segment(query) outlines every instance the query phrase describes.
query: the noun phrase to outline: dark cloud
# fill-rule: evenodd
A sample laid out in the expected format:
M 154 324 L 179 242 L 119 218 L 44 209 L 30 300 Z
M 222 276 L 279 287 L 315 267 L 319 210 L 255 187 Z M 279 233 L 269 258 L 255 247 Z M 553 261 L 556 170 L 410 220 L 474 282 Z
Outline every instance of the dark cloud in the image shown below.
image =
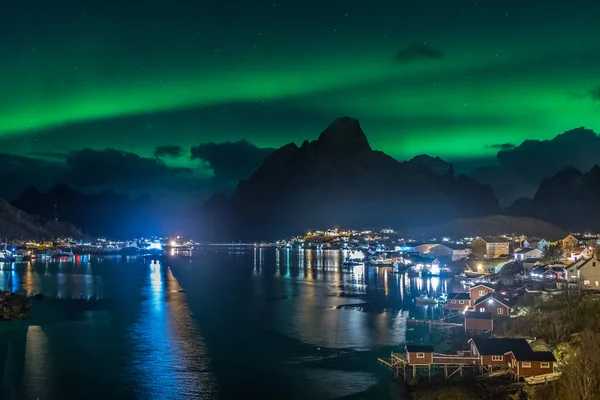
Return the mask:
M 593 131 L 583 128 L 578 128 L 561 134 L 550 140 L 528 140 L 512 149 L 498 151 L 497 158 L 500 164 L 508 170 L 527 179 L 531 183 L 539 184 L 542 179 L 552 176 L 567 166 L 571 166 L 586 171 L 599 162 L 600 146 L 600 136 Z
M 202 144 L 191 148 L 191 158 L 204 161 L 213 171 L 216 180 L 225 181 L 237 181 L 249 177 L 252 173 L 275 149 L 271 148 L 260 148 L 245 140 L 234 142 L 214 143 L 214 142 Z
M 396 62 L 404 63 L 419 60 L 428 60 L 441 59 L 445 56 L 442 51 L 434 48 L 427 44 L 421 43 L 415 43 L 399 50 L 396 54 L 394 58 Z
M 192 169 L 169 167 L 157 159 L 141 157 L 137 154 L 111 149 L 100 150 L 85 149 L 69 153 L 65 163 L 70 169 L 71 177 L 74 184 L 81 186 L 101 186 L 105 185 L 118 186 L 132 185 L 137 187 L 144 186 L 169 186 L 174 185 L 187 175 L 192 173 Z
M 183 151 L 182 147 L 178 146 L 169 145 L 165 146 L 160 146 L 156 148 L 154 153 L 155 157 L 160 158 L 168 157 L 173 158 L 177 158 L 183 156 L 184 151 Z
M 595 101 L 600 101 L 600 86 L 597 87 L 588 91 L 588 93 L 592 98 Z
M 515 147 L 516 147 L 516 145 L 512 143 L 499 143 L 495 144 L 487 145 L 484 147 L 490 149 L 505 150 L 509 150 Z

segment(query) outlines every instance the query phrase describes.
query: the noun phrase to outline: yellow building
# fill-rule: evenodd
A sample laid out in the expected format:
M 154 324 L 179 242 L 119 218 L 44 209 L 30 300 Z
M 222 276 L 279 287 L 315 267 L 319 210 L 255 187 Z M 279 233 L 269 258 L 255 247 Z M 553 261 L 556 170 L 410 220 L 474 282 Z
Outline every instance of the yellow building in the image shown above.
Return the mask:
M 479 237 L 473 241 L 472 245 L 473 251 L 472 251 L 475 256 L 484 258 L 489 259 L 493 259 L 498 258 L 502 256 L 508 256 L 510 253 L 510 240 L 503 238 L 495 238 L 489 237 L 483 238 Z
M 560 240 L 561 247 L 567 252 L 571 251 L 579 246 L 579 239 L 570 233 L 569 235 L 564 238 Z

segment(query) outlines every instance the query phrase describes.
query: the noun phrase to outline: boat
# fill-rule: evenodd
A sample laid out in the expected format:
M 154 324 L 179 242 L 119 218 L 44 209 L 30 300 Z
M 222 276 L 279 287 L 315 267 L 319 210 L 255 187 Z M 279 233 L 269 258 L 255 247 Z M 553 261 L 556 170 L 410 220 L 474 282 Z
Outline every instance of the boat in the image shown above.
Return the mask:
M 421 304 L 443 304 L 446 302 L 446 298 L 444 295 L 437 297 L 431 297 L 427 295 L 422 295 L 415 298 L 415 302 Z
M 385 259 L 380 257 L 380 258 L 370 260 L 369 263 L 373 265 L 380 266 L 392 266 L 394 263 L 394 259 Z
M 9 251 L 7 245 L 9 244 L 5 243 L 3 245 L 3 249 L 0 250 L 0 262 L 11 262 L 15 261 L 15 257 L 14 256 L 10 250 Z
M 73 256 L 73 252 L 71 248 L 66 246 L 60 246 L 53 252 L 52 257 L 55 258 L 68 258 Z
M 138 245 L 137 239 L 132 242 L 128 242 L 126 246 L 121 249 L 121 252 L 125 254 L 136 254 L 140 252 L 140 248 Z
M 342 265 L 345 267 L 364 266 L 364 262 L 356 260 L 347 260 L 342 263 Z
M 438 299 L 426 296 L 427 295 L 423 295 L 415 298 L 415 302 L 419 304 L 438 304 Z

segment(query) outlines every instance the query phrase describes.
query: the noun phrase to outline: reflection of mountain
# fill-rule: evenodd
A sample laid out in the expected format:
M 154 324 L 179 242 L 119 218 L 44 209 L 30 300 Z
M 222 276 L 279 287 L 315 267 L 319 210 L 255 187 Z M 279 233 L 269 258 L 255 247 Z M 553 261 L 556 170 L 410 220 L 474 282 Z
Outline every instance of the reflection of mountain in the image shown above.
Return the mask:
M 489 186 L 479 184 L 470 178 L 456 175 L 451 165 L 438 158 L 422 155 L 402 163 L 379 151 L 372 150 L 357 120 L 341 117 L 335 121 L 313 142 L 305 141 L 300 148 L 291 143 L 274 152 L 247 180 L 241 181 L 231 199 L 208 202 L 204 210 L 205 222 L 213 232 L 228 227 L 224 235 L 235 238 L 266 239 L 300 233 L 312 229 L 335 226 L 364 227 L 405 227 L 445 221 L 461 217 L 471 217 L 494 214 L 499 211 L 498 203 Z

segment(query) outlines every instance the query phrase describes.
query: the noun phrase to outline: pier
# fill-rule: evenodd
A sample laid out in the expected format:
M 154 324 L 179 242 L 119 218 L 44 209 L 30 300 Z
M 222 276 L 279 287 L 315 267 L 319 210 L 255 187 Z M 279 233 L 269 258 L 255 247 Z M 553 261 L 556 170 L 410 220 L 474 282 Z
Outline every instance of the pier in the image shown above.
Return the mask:
M 458 373 L 462 377 L 464 368 L 475 367 L 481 367 L 481 358 L 470 355 L 470 352 L 460 352 L 455 355 L 437 353 L 433 353 L 432 357 L 428 360 L 424 359 L 430 363 L 411 363 L 408 349 L 406 354 L 394 352 L 391 353 L 390 359 L 386 359 L 378 358 L 379 362 L 392 370 L 396 379 L 401 376 L 405 382 L 408 376 L 412 374 L 412 378 L 416 378 L 418 369 L 427 369 L 428 377 L 431 381 L 431 371 L 438 369 L 443 370 L 445 379 L 448 379 Z

